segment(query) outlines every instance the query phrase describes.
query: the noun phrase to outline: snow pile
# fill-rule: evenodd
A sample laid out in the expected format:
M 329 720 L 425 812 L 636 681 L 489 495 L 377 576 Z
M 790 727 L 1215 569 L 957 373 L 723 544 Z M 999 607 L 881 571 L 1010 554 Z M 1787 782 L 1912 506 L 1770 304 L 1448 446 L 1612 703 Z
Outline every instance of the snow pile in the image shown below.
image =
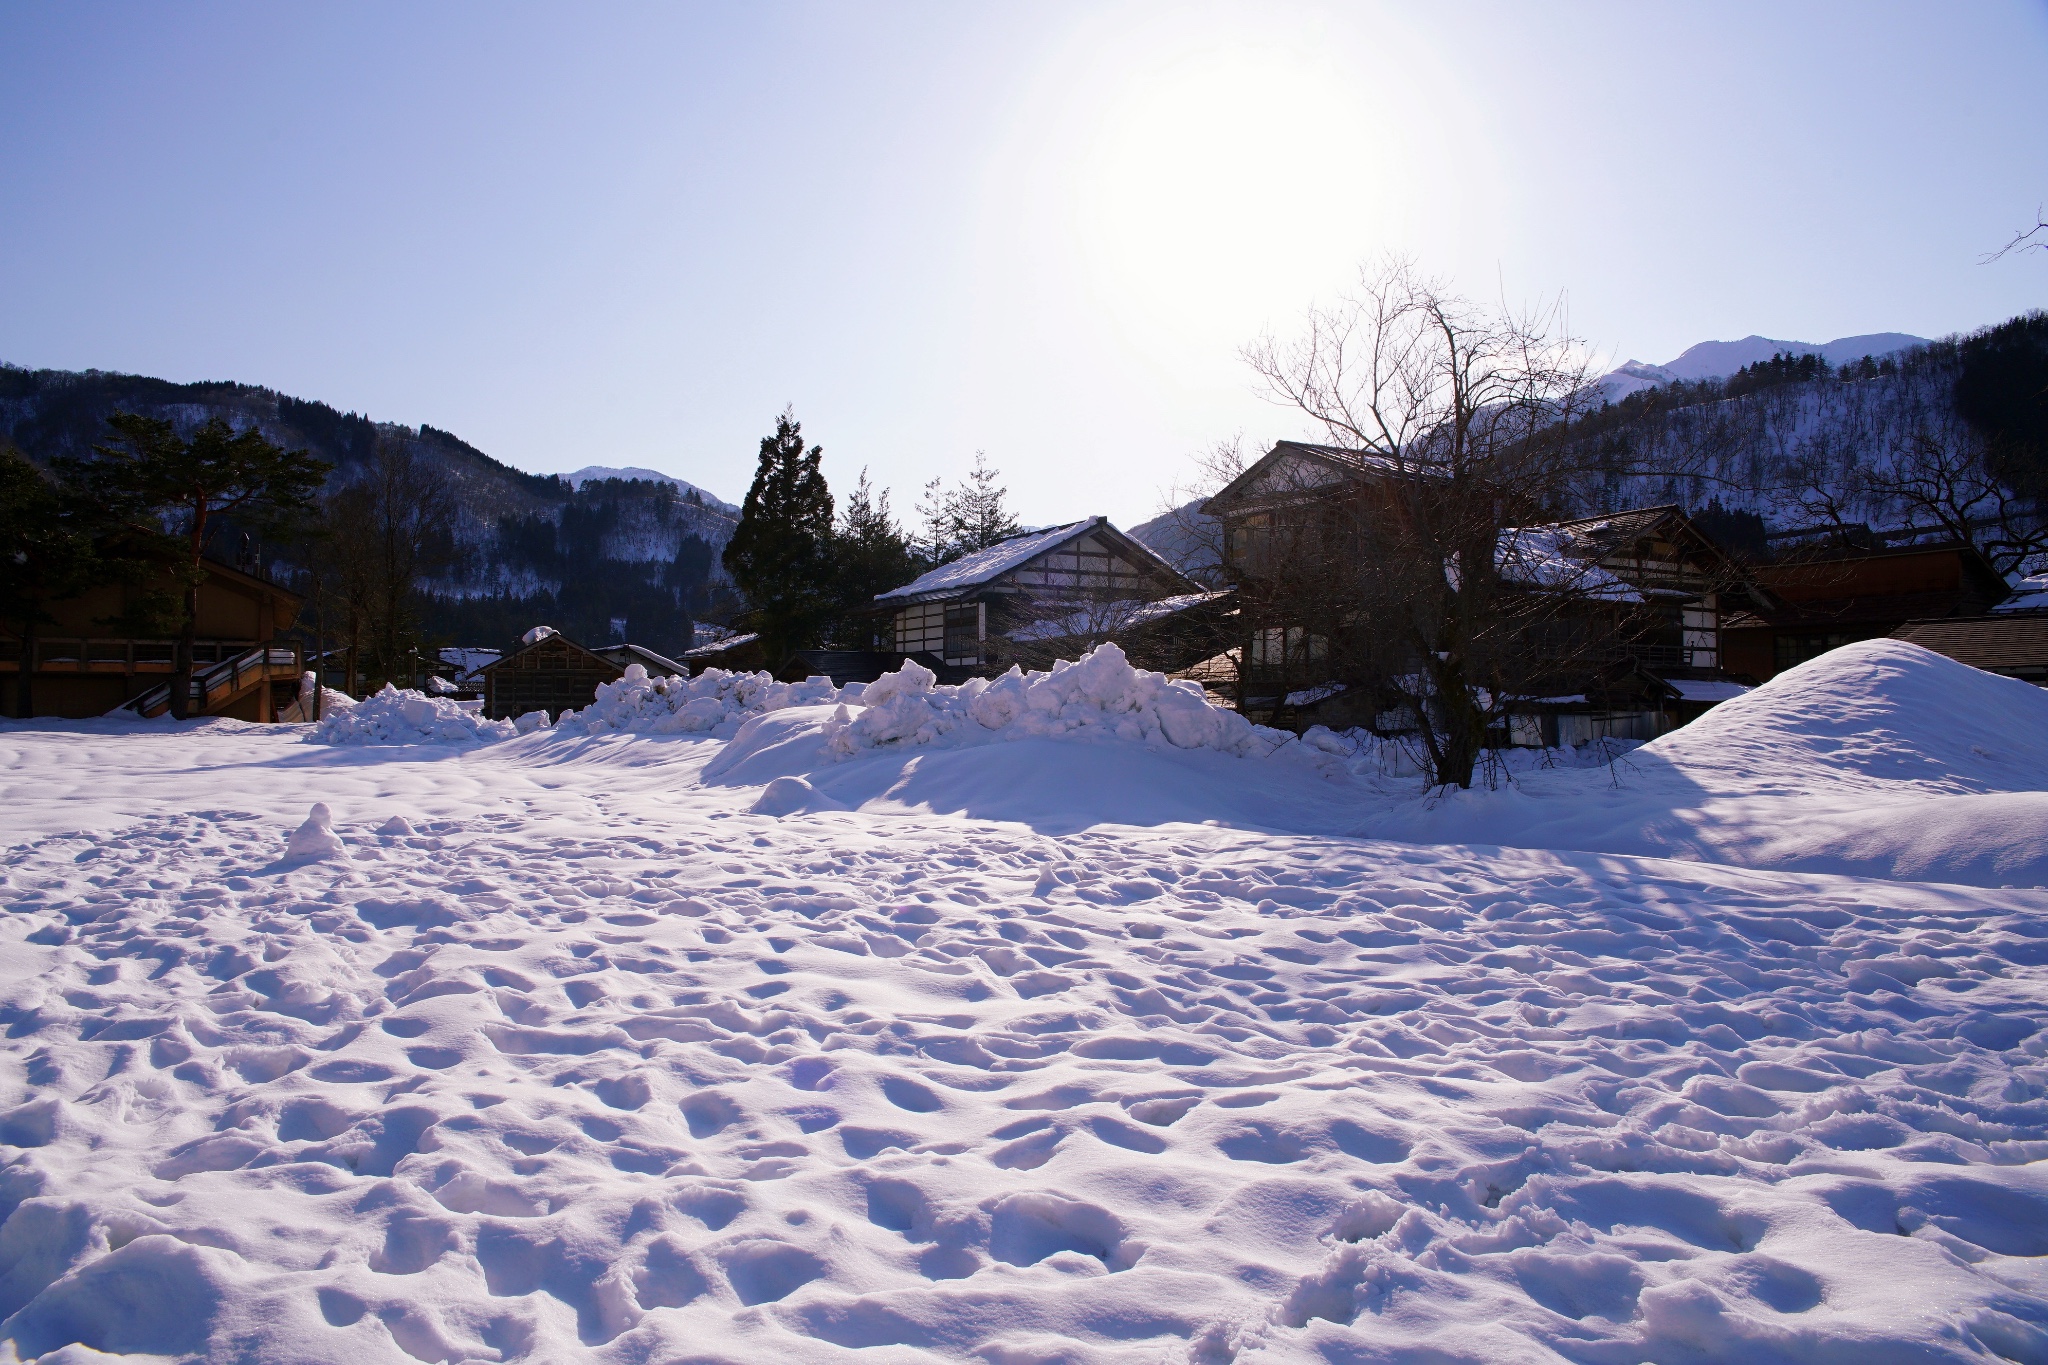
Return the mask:
M 562 735 L 614 733 L 689 734 L 712 733 L 757 715 L 793 707 L 834 702 L 843 695 L 827 678 L 816 677 L 794 684 L 776 681 L 768 672 L 733 672 L 711 668 L 694 678 L 678 676 L 650 677 L 644 665 L 630 664 L 619 681 L 598 685 L 592 706 L 563 716 L 555 729 Z
M 506 739 L 532 728 L 525 717 L 518 723 L 482 717 L 479 702 L 457 702 L 411 690 L 401 690 L 388 683 L 382 690 L 351 708 L 329 711 L 314 727 L 307 739 L 322 744 L 473 743 Z
M 1169 744 L 1180 749 L 1210 749 L 1242 757 L 1264 757 L 1293 736 L 1250 724 L 1241 715 L 1212 706 L 1198 684 L 1135 668 L 1116 644 L 1105 642 L 1076 661 L 1058 661 L 1049 672 L 1024 673 L 1016 667 L 994 680 L 976 678 L 955 686 L 936 686 L 934 673 L 912 661 L 865 687 L 857 709 L 842 706 L 821 728 L 827 751 L 844 758 L 887 745 L 934 745 L 988 738 L 1065 737 Z
M 2048 690 L 1977 670 L 1905 641 L 1873 640 L 1830 650 L 1635 751 L 1601 772 L 1528 773 L 1509 792 L 1470 792 L 1427 809 L 1413 807 L 1376 823 L 1373 832 L 1398 837 L 1695 858 L 1748 866 L 1995 886 L 2048 884 Z
M 309 670 L 302 674 L 299 690 L 294 700 L 277 712 L 277 720 L 282 723 L 300 723 L 314 720 L 316 713 L 323 717 L 331 713 L 350 709 L 359 704 L 356 698 L 333 687 L 320 688 L 315 673 Z
M 325 802 L 313 804 L 305 822 L 294 831 L 288 840 L 285 857 L 290 861 L 304 862 L 346 856 L 344 847 L 332 827 L 332 814 Z

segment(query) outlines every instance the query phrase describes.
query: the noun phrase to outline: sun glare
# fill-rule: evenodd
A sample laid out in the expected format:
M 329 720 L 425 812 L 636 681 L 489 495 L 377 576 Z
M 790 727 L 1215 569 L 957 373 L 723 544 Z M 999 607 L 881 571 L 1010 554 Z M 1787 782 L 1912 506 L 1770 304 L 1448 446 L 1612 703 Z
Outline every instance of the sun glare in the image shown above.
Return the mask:
M 1105 110 L 1080 159 L 1074 186 L 1075 229 L 1092 291 L 1123 327 L 1135 331 L 1261 327 L 1277 306 L 1290 310 L 1383 245 L 1397 228 L 1413 178 L 1363 90 L 1316 54 L 1277 48 L 1210 47 L 1137 74 Z

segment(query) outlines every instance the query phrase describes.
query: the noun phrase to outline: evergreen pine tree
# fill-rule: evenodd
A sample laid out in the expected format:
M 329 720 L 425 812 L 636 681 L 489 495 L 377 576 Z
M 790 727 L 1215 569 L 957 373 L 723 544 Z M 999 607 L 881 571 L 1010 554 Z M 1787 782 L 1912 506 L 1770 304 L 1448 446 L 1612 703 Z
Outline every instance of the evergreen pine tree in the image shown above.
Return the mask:
M 972 471 L 954 487 L 942 491 L 938 478 L 927 484 L 918 511 L 925 525 L 924 550 L 932 563 L 944 563 L 993 545 L 1018 533 L 1022 528 L 1005 504 L 1008 489 L 998 486 L 999 472 L 988 464 L 985 452 L 977 450 Z
M 721 560 L 749 604 L 751 623 L 759 633 L 771 667 L 779 667 L 791 653 L 813 643 L 837 606 L 831 552 L 834 530 L 834 502 L 821 471 L 822 446 L 805 449 L 792 408 L 779 415 L 774 435 L 761 440 L 756 475 L 743 503 L 741 518 Z
M 15 449 L 0 446 L 0 620 L 15 631 L 21 648 L 14 713 L 21 718 L 33 715 L 33 662 L 38 627 L 53 619 L 48 606 L 114 577 L 120 567 L 97 554 L 86 508 L 65 493 Z
M 94 459 L 53 461 L 54 465 L 107 515 L 127 517 L 132 535 L 158 537 L 172 556 L 185 597 L 169 695 L 172 717 L 183 720 L 188 712 L 200 585 L 207 576 L 201 562 L 219 518 L 233 515 L 248 525 L 282 521 L 309 513 L 331 466 L 301 451 L 288 451 L 268 440 L 253 426 L 237 433 L 220 417 L 209 418 L 189 439 L 178 438 L 170 421 L 121 412 L 107 419 L 122 444 L 94 447 Z M 166 515 L 174 520 L 174 532 L 164 537 L 158 528 Z
M 865 644 L 856 614 L 871 603 L 876 595 L 911 581 L 919 571 L 918 557 L 892 514 L 888 490 L 872 491 L 864 467 L 853 491 L 849 494 L 835 540 L 834 555 L 839 575 L 842 621 L 835 633 L 847 643 Z

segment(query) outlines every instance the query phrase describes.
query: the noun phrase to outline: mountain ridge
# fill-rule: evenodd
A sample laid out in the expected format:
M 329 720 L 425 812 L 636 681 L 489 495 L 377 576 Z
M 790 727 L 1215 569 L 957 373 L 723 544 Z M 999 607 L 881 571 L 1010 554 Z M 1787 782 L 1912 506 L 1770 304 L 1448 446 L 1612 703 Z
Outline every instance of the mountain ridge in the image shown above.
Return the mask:
M 1902 333 L 1888 332 L 1843 337 L 1822 343 L 1779 340 L 1755 334 L 1733 341 L 1711 341 L 1696 343 L 1671 362 L 1652 364 L 1630 359 L 1597 380 L 1595 386 L 1608 401 L 1615 402 L 1637 391 L 1663 384 L 1729 377 L 1746 366 L 1767 360 L 1782 352 L 1796 356 L 1817 355 L 1836 367 L 1868 357 L 1879 358 L 1929 343 L 1929 339 Z

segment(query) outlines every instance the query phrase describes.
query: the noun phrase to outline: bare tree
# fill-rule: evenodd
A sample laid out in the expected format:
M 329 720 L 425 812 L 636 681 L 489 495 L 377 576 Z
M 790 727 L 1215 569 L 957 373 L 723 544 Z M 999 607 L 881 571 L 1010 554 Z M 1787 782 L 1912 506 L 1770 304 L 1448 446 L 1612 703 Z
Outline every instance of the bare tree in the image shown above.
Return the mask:
M 1246 529 L 1249 543 L 1263 533 L 1274 543 L 1229 546 L 1233 560 L 1289 565 L 1283 589 L 1320 606 L 1328 634 L 1306 621 L 1276 642 L 1281 653 L 1349 648 L 1377 656 L 1350 662 L 1376 672 L 1411 705 L 1428 770 L 1439 785 L 1467 787 L 1506 698 L 1542 685 L 1539 674 L 1573 653 L 1574 639 L 1591 642 L 1600 630 L 1579 606 L 1606 590 L 1603 582 L 1574 582 L 1573 562 L 1560 546 L 1508 534 L 1556 515 L 1577 474 L 1568 428 L 1588 398 L 1589 367 L 1583 349 L 1561 331 L 1559 307 L 1526 311 L 1469 303 L 1402 260 L 1366 272 L 1356 292 L 1309 314 L 1303 333 L 1289 342 L 1267 337 L 1244 351 L 1269 397 L 1306 415 L 1328 435 L 1330 459 L 1351 464 L 1356 476 L 1303 492 L 1313 512 Z
M 1981 258 L 1980 264 L 1990 264 L 2010 254 L 2033 250 L 2048 252 L 2048 214 L 2037 208 L 2037 222 L 2033 227 L 2019 231 L 2004 247 Z
M 1243 436 L 1241 432 L 1192 456 L 1193 475 L 1164 489 L 1157 535 L 1152 537 L 1153 548 L 1163 551 L 1183 573 L 1211 587 L 1223 583 L 1224 531 L 1220 521 L 1201 510 L 1206 501 L 1238 478 L 1248 465 L 1243 452 Z
M 2025 496 L 2000 474 L 1997 443 L 1983 441 L 1962 429 L 1961 422 L 1953 421 L 1915 431 L 1885 466 L 1864 473 L 1865 496 L 1903 518 L 1907 528 L 1924 528 L 1948 539 L 1973 543 L 2001 574 L 2010 575 L 2037 570 L 2048 553 L 2048 523 L 2036 498 Z
M 322 504 L 321 531 L 310 576 L 322 588 L 315 605 L 323 636 L 332 628 L 346 654 L 348 690 L 359 693 L 368 658 L 370 675 L 388 681 L 408 677 L 419 630 L 419 595 L 424 582 L 454 561 L 456 500 L 444 469 L 401 435 L 381 435 L 365 466 L 349 481 L 329 489 Z
M 378 441 L 365 477 L 370 487 L 377 587 L 377 659 L 385 678 L 395 677 L 409 645 L 415 643 L 419 631 L 418 596 L 423 582 L 453 561 L 456 506 L 453 490 L 441 465 L 420 453 L 410 441 L 387 436 Z

